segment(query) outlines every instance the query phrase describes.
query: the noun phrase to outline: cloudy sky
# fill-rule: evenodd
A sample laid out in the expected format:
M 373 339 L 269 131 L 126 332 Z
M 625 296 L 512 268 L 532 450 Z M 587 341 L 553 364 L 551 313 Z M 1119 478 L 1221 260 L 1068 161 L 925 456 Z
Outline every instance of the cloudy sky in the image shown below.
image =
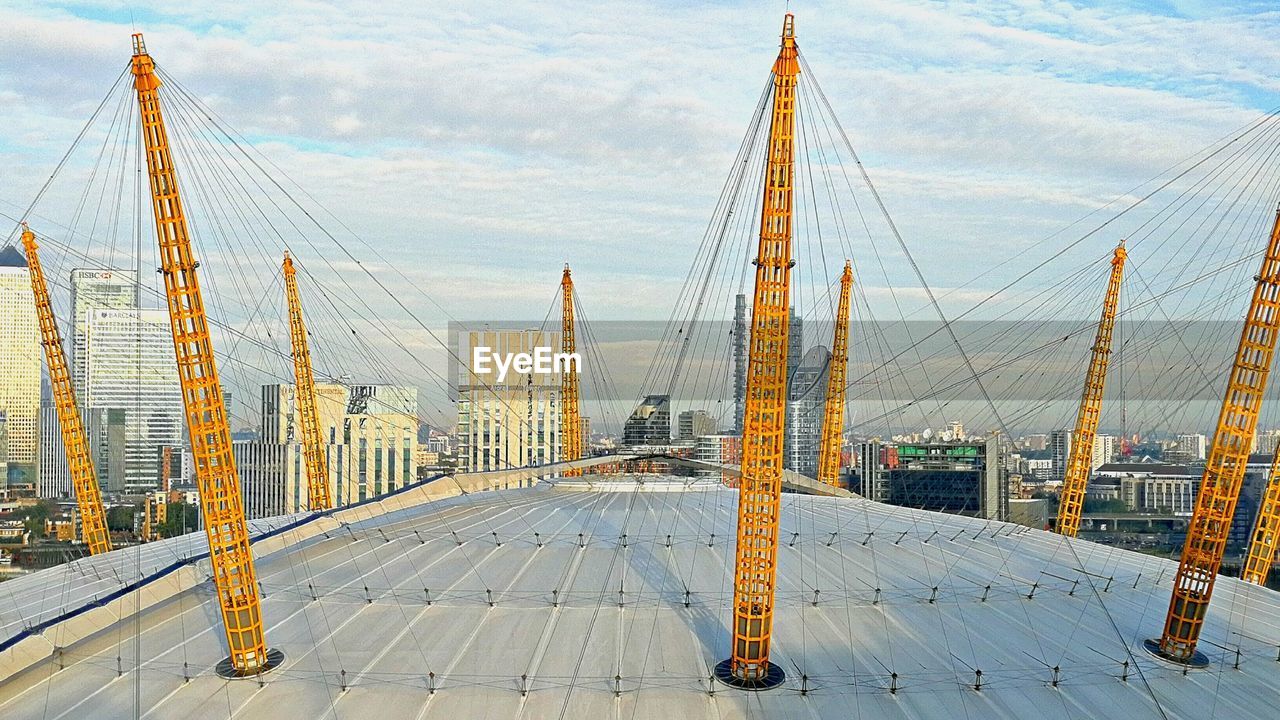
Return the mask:
M 267 3 L 81 0 L 36 2 L 9 0 L 0 7 L 0 213 L 20 215 L 128 60 L 130 31 L 143 30 L 155 59 L 417 286 L 402 302 L 425 319 L 541 316 L 564 262 L 573 262 L 580 295 L 598 319 L 665 319 L 693 258 L 776 51 L 784 2 L 424 2 L 418 0 L 336 3 L 290 0 Z M 974 261 L 1036 246 L 1037 242 L 1280 104 L 1280 14 L 1270 2 L 944 2 L 862 0 L 792 3 L 800 45 L 931 285 L 943 291 L 969 283 L 950 309 L 1001 285 L 999 275 L 970 282 Z M 1085 243 L 1088 256 L 1104 257 L 1117 238 L 1100 235 Z M 49 214 L 75 200 L 49 199 Z
M 251 139 L 390 258 L 412 258 L 434 297 L 460 318 L 502 314 L 504 305 L 546 296 L 511 276 L 550 275 L 567 259 L 579 266 L 583 288 L 624 285 L 635 292 L 599 294 L 597 315 L 666 317 L 671 289 L 683 278 L 774 55 L 783 3 L 367 2 L 16 2 L 0 7 L 1 197 L 9 210 L 26 204 L 127 60 L 130 29 L 143 30 L 158 61 Z M 1280 102 L 1279 14 L 1266 2 L 916 2 L 795 2 L 800 44 L 933 284 L 955 284 L 954 269 L 928 261 L 933 246 L 982 250 L 1026 243 L 1087 212 Z

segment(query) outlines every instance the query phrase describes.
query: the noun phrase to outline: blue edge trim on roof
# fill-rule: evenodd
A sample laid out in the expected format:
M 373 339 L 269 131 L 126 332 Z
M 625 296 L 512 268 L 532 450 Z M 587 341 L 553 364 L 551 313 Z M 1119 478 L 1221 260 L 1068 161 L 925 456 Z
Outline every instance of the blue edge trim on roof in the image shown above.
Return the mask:
M 165 576 L 186 565 L 193 564 L 210 556 L 207 551 L 172 563 L 157 571 L 106 595 L 49 619 L 26 628 L 15 635 L 0 642 L 0 652 L 4 652 L 23 640 L 33 636 L 42 634 L 45 630 L 97 607 L 101 607 Z M 332 514 L 340 510 L 344 511 L 383 500 L 418 488 L 447 476 L 440 474 L 425 480 L 419 481 L 380 496 L 332 509 L 313 513 L 296 521 L 268 531 L 250 538 L 251 545 L 261 540 L 269 538 Z

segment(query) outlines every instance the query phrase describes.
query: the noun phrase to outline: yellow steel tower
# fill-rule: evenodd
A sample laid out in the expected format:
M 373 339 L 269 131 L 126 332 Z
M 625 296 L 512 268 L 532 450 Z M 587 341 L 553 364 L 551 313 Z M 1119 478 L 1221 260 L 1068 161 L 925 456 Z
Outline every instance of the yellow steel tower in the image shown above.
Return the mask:
M 1273 460 L 1270 468 L 1268 484 L 1263 497 L 1240 578 L 1257 585 L 1265 585 L 1269 571 L 1274 561 L 1280 539 L 1280 443 L 1274 450 Z
M 296 278 L 296 270 L 290 256 L 286 251 L 282 266 L 287 298 L 296 385 L 295 393 L 302 437 L 303 453 L 308 479 L 308 501 L 310 510 L 326 510 L 332 507 L 329 490 L 327 463 L 318 420 L 316 392 L 307 333 L 301 307 Z
M 835 325 L 819 456 L 817 480 L 830 485 L 838 485 L 846 391 L 848 348 L 849 314 L 853 276 L 850 263 L 847 259 L 840 283 L 841 287 Z
M 579 380 L 576 367 L 571 364 L 564 369 L 561 380 L 562 386 L 560 412 L 561 429 L 560 433 L 562 450 L 561 461 L 571 461 L 581 458 L 583 446 L 580 409 Z M 562 278 L 562 352 L 570 356 L 576 352 L 575 321 L 573 302 L 573 285 L 569 266 L 566 263 Z M 562 474 L 567 477 L 580 476 L 581 470 L 569 469 Z
M 1127 254 L 1122 240 L 1114 252 L 1109 283 L 1107 288 L 1073 434 L 1064 477 L 1056 529 L 1058 533 L 1070 537 L 1076 537 L 1080 524 L 1086 488 L 1092 466 L 1092 453 L 1101 412 L 1103 393 L 1111 349 L 1113 331 L 1125 261 Z
M 1197 499 L 1177 573 L 1162 638 L 1146 641 L 1147 649 L 1169 660 L 1197 666 L 1207 664 L 1207 657 L 1195 650 L 1225 547 L 1242 482 L 1280 328 L 1280 215 L 1278 211 L 1245 321 Z
M 749 343 L 742 465 L 738 507 L 731 657 L 717 665 L 716 676 L 727 684 L 754 689 L 772 688 L 782 683 L 784 671 L 769 659 L 775 588 L 786 400 L 786 360 L 788 353 L 794 162 L 795 102 L 799 68 L 792 13 L 784 19 L 780 52 L 773 68 L 773 101 L 755 279 L 753 312 Z
M 259 595 L 221 385 L 218 375 L 189 235 L 162 113 L 160 84 L 152 58 L 147 54 L 141 33 L 132 35 L 132 61 L 161 262 L 177 362 L 216 591 L 218 595 L 230 656 L 217 667 L 224 676 L 253 675 L 274 666 L 281 656 L 274 650 L 269 658 L 263 631 Z
M 50 379 L 71 480 L 81 519 L 83 539 L 92 555 L 112 550 L 96 472 L 90 453 L 81 415 L 78 408 L 66 361 L 61 337 L 52 310 L 47 286 L 38 256 L 38 247 L 35 235 L 24 223 L 21 238 L 25 250 L 48 372 Z

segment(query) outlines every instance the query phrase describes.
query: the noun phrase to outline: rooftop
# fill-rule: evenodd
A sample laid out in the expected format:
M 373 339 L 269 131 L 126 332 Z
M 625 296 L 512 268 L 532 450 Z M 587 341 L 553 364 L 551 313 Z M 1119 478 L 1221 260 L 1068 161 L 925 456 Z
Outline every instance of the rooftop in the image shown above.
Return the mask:
M 0 267 L 7 267 L 26 268 L 28 265 L 24 254 L 13 245 L 7 245 L 0 248 Z
M 712 666 L 728 655 L 736 490 L 686 479 L 594 482 L 579 479 L 559 485 L 472 493 L 451 498 L 349 508 L 322 519 L 291 517 L 252 522 L 269 645 L 285 652 L 285 665 L 260 678 L 227 681 L 212 671 L 225 654 L 206 563 L 184 564 L 205 545 L 201 533 L 89 558 L 0 584 L 0 667 L 17 648 L 4 644 L 43 621 L 41 659 L 0 684 L 0 717 L 128 717 L 151 714 L 189 719 L 279 715 L 315 718 L 610 717 L 1097 718 L 1224 717 L 1272 717 L 1280 696 L 1280 593 L 1225 578 L 1219 580 L 1201 643 L 1211 666 L 1186 673 L 1143 652 L 1142 641 L 1160 632 L 1176 564 L 1162 559 L 1009 524 L 838 498 L 784 494 L 773 658 L 787 671 L 786 687 L 753 694 L 708 681 Z M 175 563 L 194 571 L 192 587 L 162 594 L 124 592 L 113 607 L 109 594 Z M 101 630 L 84 637 L 76 629 L 85 614 L 120 607 Z

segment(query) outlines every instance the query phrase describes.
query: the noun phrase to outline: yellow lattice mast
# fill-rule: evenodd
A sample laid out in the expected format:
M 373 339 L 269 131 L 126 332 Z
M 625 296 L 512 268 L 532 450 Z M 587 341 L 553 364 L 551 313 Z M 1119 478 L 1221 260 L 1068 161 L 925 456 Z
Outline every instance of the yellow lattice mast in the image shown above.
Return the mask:
M 317 399 L 307 333 L 301 307 L 296 278 L 296 270 L 290 256 L 286 251 L 282 265 L 287 299 L 296 389 L 295 393 L 301 431 L 303 457 L 308 479 L 308 503 L 311 510 L 326 510 L 332 507 L 329 489 L 327 463 L 318 420 Z
M 1104 387 L 1111 350 L 1113 332 L 1125 262 L 1127 255 L 1122 241 L 1114 251 L 1110 276 L 1096 333 L 1091 360 L 1087 373 L 1065 471 L 1056 526 L 1056 532 L 1069 537 L 1077 536 L 1082 514 L 1087 483 L 1092 469 L 1092 451 L 1100 418 Z
M 69 374 L 62 341 L 53 312 L 47 286 L 38 256 L 38 246 L 35 235 L 24 223 L 21 238 L 25 250 L 43 347 L 72 484 L 81 522 L 83 539 L 92 555 L 107 552 L 112 549 L 96 471 L 91 456 L 82 418 L 78 409 L 74 389 Z
M 561 375 L 560 433 L 561 445 L 561 461 L 570 461 L 582 458 L 583 442 L 581 431 L 579 380 L 576 366 L 570 364 Z M 572 356 L 576 351 L 575 319 L 573 301 L 574 290 L 569 265 L 565 264 L 561 285 L 562 301 L 562 352 L 567 356 Z M 568 469 L 562 474 L 567 477 L 579 476 L 582 471 L 575 469 Z
M 841 290 L 836 316 L 819 454 L 817 480 L 830 485 L 839 485 L 839 472 L 845 407 L 848 348 L 849 314 L 853 278 L 851 263 L 847 260 L 840 280 Z
M 1270 468 L 1268 484 L 1264 493 L 1246 557 L 1240 577 L 1245 581 L 1264 586 L 1274 560 L 1280 540 L 1280 444 L 1277 443 Z
M 259 595 L 221 385 L 218 375 L 193 253 L 162 113 L 160 82 L 141 35 L 134 33 L 132 62 L 161 263 L 176 357 L 205 527 L 210 549 L 210 560 L 230 654 L 217 668 L 222 675 L 243 676 L 261 672 L 276 664 L 277 650 L 269 659 L 263 631 Z
M 1280 215 L 1278 211 L 1245 321 L 1197 499 L 1177 573 L 1162 638 L 1146 642 L 1148 650 L 1170 660 L 1193 665 L 1207 664 L 1207 658 L 1195 650 L 1223 555 L 1243 479 L 1280 328 Z
M 793 16 L 788 12 L 784 21 L 780 53 L 773 68 L 773 99 L 759 243 L 757 252 L 744 419 L 742 469 L 738 506 L 731 657 L 717 665 L 716 676 L 730 685 L 760 689 L 777 686 L 783 681 L 783 669 L 769 661 L 775 589 L 786 401 L 786 360 L 788 356 L 794 162 L 795 100 L 799 68 Z

